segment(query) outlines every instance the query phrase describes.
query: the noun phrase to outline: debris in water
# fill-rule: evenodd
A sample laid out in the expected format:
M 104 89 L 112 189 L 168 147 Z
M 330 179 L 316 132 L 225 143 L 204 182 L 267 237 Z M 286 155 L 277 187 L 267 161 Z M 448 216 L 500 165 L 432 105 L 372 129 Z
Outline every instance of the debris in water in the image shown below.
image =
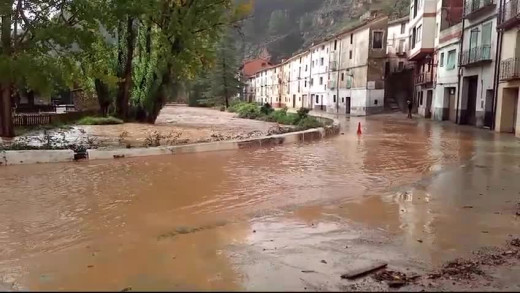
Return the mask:
M 417 242 L 422 243 L 423 243 L 423 240 L 419 239 L 418 238 Z
M 378 262 L 380 263 L 374 263 L 365 267 L 364 267 L 357 269 L 351 271 L 342 275 L 341 276 L 342 279 L 347 279 L 351 280 L 368 274 L 376 271 L 383 268 L 387 267 L 387 263 Z
M 509 243 L 511 246 L 520 247 L 520 238 L 516 238 L 512 239 Z
M 315 273 L 315 271 L 313 270 L 303 270 L 300 272 L 305 273 Z
M 468 205 L 463 207 L 465 209 L 471 209 L 474 207 L 469 205 Z
M 417 275 L 416 275 L 409 277 L 404 273 L 396 271 L 386 270 L 374 274 L 373 278 L 377 281 L 382 282 L 386 282 L 389 287 L 394 288 L 398 288 L 408 284 L 410 282 L 421 276 Z
M 127 287 L 123 289 L 122 288 L 121 292 L 128 292 L 132 290 L 132 288 L 131 287 Z
M 93 265 L 88 265 L 87 268 L 91 268 L 95 266 Z
M 321 260 L 321 263 L 327 264 L 327 261 L 325 260 Z

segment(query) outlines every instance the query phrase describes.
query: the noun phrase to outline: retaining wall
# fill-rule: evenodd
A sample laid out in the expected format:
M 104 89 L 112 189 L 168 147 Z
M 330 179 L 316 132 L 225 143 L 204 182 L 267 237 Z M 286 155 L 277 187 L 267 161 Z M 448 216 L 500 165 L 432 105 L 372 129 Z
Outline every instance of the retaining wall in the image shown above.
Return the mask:
M 108 150 L 92 149 L 88 150 L 86 156 L 76 154 L 76 158 L 81 157 L 85 157 L 80 160 L 90 160 L 113 159 L 148 156 L 163 155 L 172 155 L 176 154 L 245 149 L 250 148 L 295 143 L 320 139 L 330 136 L 339 134 L 340 126 L 338 122 L 328 118 L 319 117 L 320 120 L 328 119 L 329 125 L 322 128 L 311 129 L 303 131 L 242 140 L 237 140 L 172 146 L 141 148 L 137 148 Z M 27 150 L 25 151 L 6 151 L 0 152 L 0 166 L 20 164 L 50 163 L 53 162 L 69 162 L 75 160 L 75 153 L 71 150 Z

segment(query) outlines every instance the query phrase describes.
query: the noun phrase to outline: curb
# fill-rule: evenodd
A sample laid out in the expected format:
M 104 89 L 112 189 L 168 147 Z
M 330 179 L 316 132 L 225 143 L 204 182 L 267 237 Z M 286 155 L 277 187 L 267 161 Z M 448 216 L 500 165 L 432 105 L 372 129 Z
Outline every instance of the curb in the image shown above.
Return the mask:
M 295 143 L 320 139 L 339 134 L 340 130 L 339 122 L 334 119 L 325 118 L 333 121 L 332 124 L 324 127 L 289 133 L 242 140 L 236 140 L 171 146 L 139 148 L 107 150 L 89 149 L 86 156 L 78 156 L 73 150 L 36 150 L 14 151 L 6 151 L 0 152 L 0 167 L 10 165 L 48 163 L 93 160 L 115 159 L 137 157 L 164 155 L 170 155 L 186 153 L 194 153 L 245 149 L 257 147 L 270 146 Z M 322 119 L 324 117 L 316 117 Z

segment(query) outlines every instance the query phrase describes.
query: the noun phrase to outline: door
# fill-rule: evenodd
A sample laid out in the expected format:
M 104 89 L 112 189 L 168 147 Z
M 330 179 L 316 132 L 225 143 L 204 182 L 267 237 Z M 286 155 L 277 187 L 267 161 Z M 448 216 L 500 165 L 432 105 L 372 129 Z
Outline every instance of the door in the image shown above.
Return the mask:
M 449 120 L 453 122 L 456 122 L 456 97 L 455 92 L 456 94 L 456 88 L 448 88 L 449 102 Z
M 492 106 L 493 102 L 493 94 L 494 94 L 493 90 L 486 90 L 485 107 L 484 126 L 487 127 L 491 128 L 492 127 L 493 117 L 493 110 Z
M 477 61 L 476 59 L 477 57 L 477 52 L 478 38 L 479 32 L 478 28 L 474 28 L 476 29 L 471 30 L 470 37 L 470 47 L 469 58 L 467 63 L 471 63 Z
M 351 112 L 351 99 L 350 97 L 346 97 L 345 100 L 345 102 L 346 114 L 350 114 Z
M 478 76 L 477 78 L 476 76 L 469 79 L 468 97 L 467 100 L 467 107 L 466 112 L 467 110 L 466 124 L 472 125 L 476 125 L 476 101 L 477 97 L 478 81 Z
M 431 110 L 433 97 L 433 92 L 432 90 L 428 90 L 427 93 L 427 97 L 425 111 L 425 118 L 431 118 L 432 114 Z
M 293 100 L 292 98 L 293 104 L 292 102 L 293 106 L 291 107 L 296 108 L 296 95 L 293 95 Z

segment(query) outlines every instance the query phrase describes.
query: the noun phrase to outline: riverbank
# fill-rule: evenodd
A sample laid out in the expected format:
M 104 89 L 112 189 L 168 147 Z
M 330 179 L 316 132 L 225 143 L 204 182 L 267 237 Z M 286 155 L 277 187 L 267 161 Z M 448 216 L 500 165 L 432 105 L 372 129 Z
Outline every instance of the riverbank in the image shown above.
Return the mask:
M 339 124 L 328 118 L 326 126 L 308 130 L 298 131 L 291 126 L 285 126 L 269 122 L 237 118 L 235 114 L 202 108 L 191 108 L 183 106 L 168 106 L 163 109 L 155 125 L 128 123 L 116 125 L 100 125 L 76 126 L 61 130 L 47 130 L 19 138 L 14 144 L 18 146 L 13 150 L 5 150 L 0 152 L 0 165 L 27 164 L 59 162 L 65 162 L 77 160 L 113 159 L 144 156 L 242 149 L 251 147 L 277 145 L 319 139 L 339 133 Z M 42 144 L 48 145 L 51 150 L 28 150 L 23 148 L 37 148 Z

